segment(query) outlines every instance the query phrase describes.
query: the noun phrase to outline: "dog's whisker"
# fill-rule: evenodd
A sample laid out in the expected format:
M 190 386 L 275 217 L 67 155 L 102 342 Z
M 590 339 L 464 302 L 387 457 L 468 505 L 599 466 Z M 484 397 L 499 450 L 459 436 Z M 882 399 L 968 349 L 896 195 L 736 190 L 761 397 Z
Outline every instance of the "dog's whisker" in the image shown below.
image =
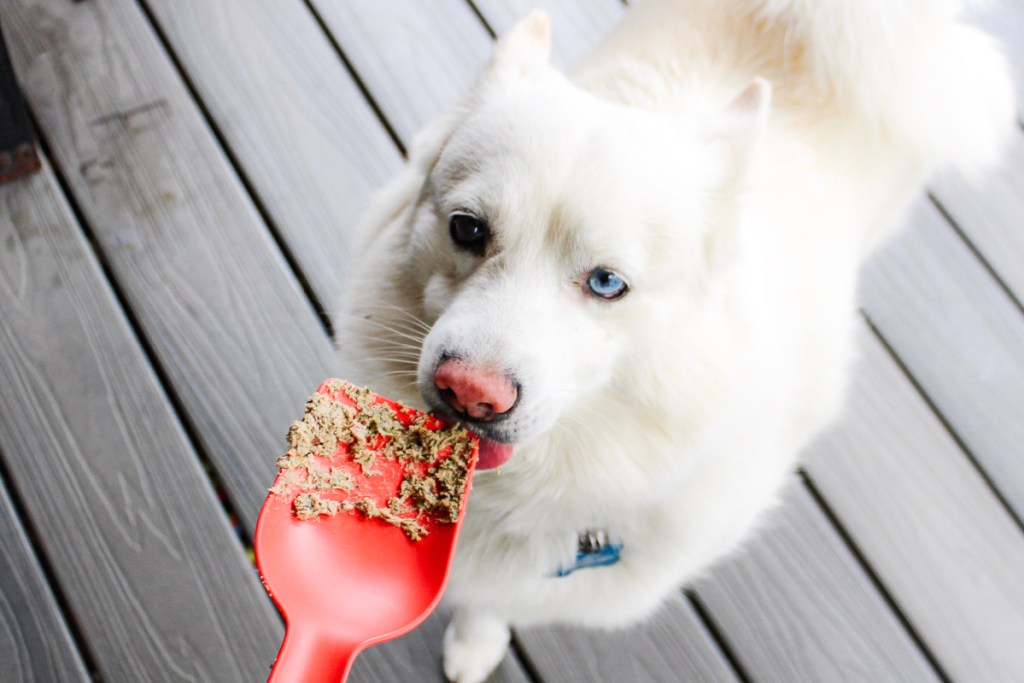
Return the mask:
M 381 324 L 379 327 L 400 339 L 407 340 L 421 346 L 423 341 L 423 336 L 414 334 L 409 332 L 405 332 L 398 329 Z
M 405 354 L 396 353 L 373 358 L 376 363 L 392 364 L 398 366 L 417 368 L 420 364 L 420 359 L 418 355 L 410 354 Z
M 400 359 L 407 360 L 418 363 L 421 356 L 418 350 L 400 349 L 392 349 L 380 347 L 373 350 L 377 353 L 383 354 L 375 357 L 378 359 Z
M 418 343 L 410 343 L 409 341 L 373 334 L 368 334 L 364 336 L 364 345 L 370 348 L 368 350 L 381 347 L 395 348 L 407 350 L 414 350 L 418 352 L 422 350 L 422 345 Z
M 359 360 L 365 364 L 374 363 L 393 363 L 397 365 L 405 365 L 417 367 L 419 362 L 418 357 L 382 356 L 378 357 L 369 357 Z
M 407 370 L 392 370 L 378 373 L 381 376 L 400 376 L 416 378 L 418 376 L 415 371 Z
M 420 343 L 412 343 L 399 339 L 395 339 L 384 336 L 372 335 L 367 334 L 366 338 L 373 343 L 374 346 L 387 346 L 393 348 L 421 351 L 422 347 Z
M 429 331 L 432 326 L 406 309 L 393 303 L 384 303 L 378 302 L 376 306 L 385 310 L 397 312 L 406 320 L 416 325 L 425 331 Z
M 421 344 L 425 335 L 415 333 L 415 330 L 405 329 L 395 326 L 395 324 L 389 324 L 382 321 L 370 318 L 364 318 L 363 322 L 369 324 L 374 325 L 380 328 L 398 336 Z
M 409 389 L 417 389 L 419 384 L 415 381 L 406 382 L 399 384 L 391 384 L 392 378 L 387 375 L 390 373 L 379 373 L 371 375 L 367 378 L 369 383 L 382 384 L 388 384 L 390 389 L 404 392 Z
M 384 344 L 374 345 L 373 351 L 382 354 L 419 358 L 421 355 L 421 350 L 417 348 L 405 346 L 388 345 Z
M 367 327 L 361 332 L 365 336 L 381 339 L 387 339 L 393 336 L 401 339 L 405 339 L 415 343 L 421 345 L 425 336 L 425 331 L 421 331 L 417 329 L 397 327 L 377 320 L 361 318 L 353 319 L 353 326 L 357 325 Z

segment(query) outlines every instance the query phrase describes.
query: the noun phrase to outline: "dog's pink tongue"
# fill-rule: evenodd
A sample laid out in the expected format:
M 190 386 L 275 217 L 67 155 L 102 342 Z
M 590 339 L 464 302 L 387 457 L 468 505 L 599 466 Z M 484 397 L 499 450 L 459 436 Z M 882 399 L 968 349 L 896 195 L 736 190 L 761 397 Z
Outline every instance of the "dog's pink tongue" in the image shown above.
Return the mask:
M 479 438 L 479 455 L 477 465 L 477 469 L 491 469 L 499 467 L 511 458 L 514 448 L 512 445 L 495 442 L 484 438 Z

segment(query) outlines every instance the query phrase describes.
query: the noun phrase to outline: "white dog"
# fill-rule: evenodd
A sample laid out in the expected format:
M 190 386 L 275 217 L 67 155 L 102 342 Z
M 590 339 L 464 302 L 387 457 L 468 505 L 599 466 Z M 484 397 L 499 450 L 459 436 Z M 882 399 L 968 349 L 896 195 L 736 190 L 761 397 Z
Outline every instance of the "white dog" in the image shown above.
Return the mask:
M 737 544 L 776 497 L 801 448 L 838 412 L 851 348 L 857 268 L 867 253 L 896 224 L 932 173 L 943 166 L 977 169 L 992 161 L 1015 124 L 1007 64 L 988 37 L 957 22 L 958 0 L 650 0 L 632 9 L 611 38 L 570 78 L 548 66 L 549 24 L 537 11 L 509 31 L 470 94 L 418 138 L 405 171 L 378 198 L 364 227 L 364 246 L 339 328 L 349 375 L 387 393 L 464 422 L 482 438 L 481 457 L 446 599 L 456 612 L 445 638 L 445 673 L 459 683 L 481 682 L 500 661 L 509 645 L 509 625 L 556 621 L 602 627 L 621 626 L 650 614 L 667 594 Z

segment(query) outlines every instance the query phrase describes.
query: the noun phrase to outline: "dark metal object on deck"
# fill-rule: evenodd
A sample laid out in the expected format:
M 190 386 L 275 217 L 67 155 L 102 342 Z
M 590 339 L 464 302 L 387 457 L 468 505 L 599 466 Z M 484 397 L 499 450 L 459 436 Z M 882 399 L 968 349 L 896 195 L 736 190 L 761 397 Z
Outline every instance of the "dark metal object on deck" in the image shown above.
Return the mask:
M 0 29 L 0 184 L 40 169 L 40 161 L 36 151 L 34 137 L 23 98 L 19 89 L 3 37 Z

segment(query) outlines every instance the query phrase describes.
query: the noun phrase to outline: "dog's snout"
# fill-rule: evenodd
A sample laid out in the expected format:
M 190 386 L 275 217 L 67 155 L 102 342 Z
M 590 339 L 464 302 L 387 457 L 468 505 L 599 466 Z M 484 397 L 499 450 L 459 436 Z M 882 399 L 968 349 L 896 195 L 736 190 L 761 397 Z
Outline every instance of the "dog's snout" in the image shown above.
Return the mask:
M 475 421 L 487 421 L 510 411 L 516 402 L 518 391 L 511 377 L 506 373 L 470 363 L 462 359 L 450 358 L 443 361 L 438 367 L 435 373 L 435 384 L 446 404 L 457 413 Z

